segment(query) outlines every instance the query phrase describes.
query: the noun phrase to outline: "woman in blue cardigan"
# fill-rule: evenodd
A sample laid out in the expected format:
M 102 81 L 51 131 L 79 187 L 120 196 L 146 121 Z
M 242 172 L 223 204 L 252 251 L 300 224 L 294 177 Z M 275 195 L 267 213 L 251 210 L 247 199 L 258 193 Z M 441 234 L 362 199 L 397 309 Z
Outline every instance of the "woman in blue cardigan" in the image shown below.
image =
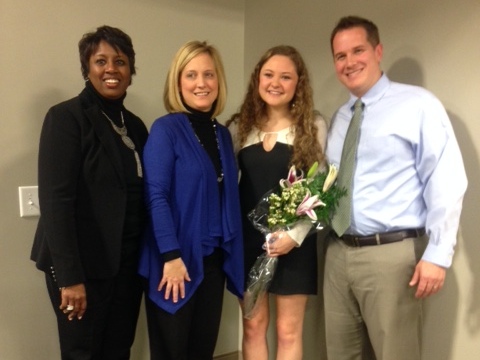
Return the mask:
M 243 293 L 243 253 L 241 220 L 237 182 L 237 170 L 230 133 L 214 119 L 223 110 L 226 100 L 226 86 L 223 66 L 217 50 L 204 42 L 192 41 L 181 47 L 172 62 L 164 90 L 164 104 L 169 113 L 154 122 L 144 152 L 144 166 L 147 206 L 150 217 L 150 226 L 141 251 L 140 274 L 146 278 L 146 303 L 151 355 L 151 359 L 212 360 L 220 323 L 225 279 L 229 290 L 240 298 Z

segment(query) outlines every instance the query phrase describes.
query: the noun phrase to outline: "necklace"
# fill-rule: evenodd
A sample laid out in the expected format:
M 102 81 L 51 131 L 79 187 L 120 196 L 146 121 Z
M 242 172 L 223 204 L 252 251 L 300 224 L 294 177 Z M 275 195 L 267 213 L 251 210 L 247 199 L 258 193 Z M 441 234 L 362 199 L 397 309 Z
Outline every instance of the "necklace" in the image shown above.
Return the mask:
M 138 177 L 142 178 L 143 174 L 142 167 L 139 155 L 135 148 L 135 145 L 131 138 L 128 135 L 124 120 L 123 113 L 121 110 L 120 112 L 122 124 L 122 127 L 118 127 L 108 116 L 103 110 L 102 113 L 109 121 L 112 126 L 115 132 L 120 135 L 123 142 L 126 146 L 134 152 L 134 154 L 137 166 L 137 173 Z
M 219 158 L 220 168 L 219 174 L 217 174 L 217 182 L 220 183 L 223 181 L 224 175 L 223 169 L 222 167 L 221 154 L 219 141 L 217 131 L 217 127 L 216 122 L 213 118 L 212 120 L 212 124 L 213 130 L 215 136 L 216 144 L 217 149 Z M 192 123 L 189 118 L 189 121 L 192 127 L 192 129 L 197 140 L 201 146 L 205 149 L 205 147 L 196 133 Z

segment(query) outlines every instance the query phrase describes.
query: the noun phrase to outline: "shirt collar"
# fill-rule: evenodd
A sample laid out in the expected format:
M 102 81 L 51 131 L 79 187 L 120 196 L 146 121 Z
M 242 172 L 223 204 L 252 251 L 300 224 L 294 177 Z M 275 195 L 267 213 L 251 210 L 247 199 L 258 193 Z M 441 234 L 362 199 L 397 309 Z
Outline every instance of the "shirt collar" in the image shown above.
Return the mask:
M 381 99 L 384 95 L 389 87 L 391 83 L 385 73 L 382 73 L 382 75 L 375 85 L 361 98 L 363 103 L 365 107 L 367 107 L 375 103 Z M 352 108 L 355 102 L 359 98 L 350 93 L 350 98 L 348 102 L 348 107 Z

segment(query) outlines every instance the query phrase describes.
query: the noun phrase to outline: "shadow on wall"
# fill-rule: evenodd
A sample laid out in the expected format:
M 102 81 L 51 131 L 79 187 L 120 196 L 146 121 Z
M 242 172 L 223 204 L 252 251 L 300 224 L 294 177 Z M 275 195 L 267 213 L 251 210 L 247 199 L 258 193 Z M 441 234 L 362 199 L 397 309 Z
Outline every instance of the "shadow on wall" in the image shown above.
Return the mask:
M 480 204 L 480 184 L 478 180 L 480 176 L 480 163 L 471 133 L 470 134 L 464 123 L 457 115 L 448 112 L 457 138 L 459 142 L 466 168 L 467 176 L 469 180 L 468 188 L 463 201 L 463 209 L 460 230 L 462 234 L 473 234 L 476 236 L 480 233 L 480 224 L 478 214 L 478 204 Z M 466 313 L 461 315 L 462 322 L 469 333 L 473 336 L 477 335 L 480 331 L 480 263 L 477 256 L 480 252 L 480 243 L 476 237 L 474 238 L 470 235 L 470 237 L 462 237 L 462 241 L 458 245 L 462 250 L 466 257 L 468 267 L 472 276 L 470 284 L 468 284 Z
M 447 360 L 452 358 L 453 342 L 458 314 L 458 297 L 459 285 L 455 274 L 455 270 L 452 268 L 447 271 L 445 287 L 439 294 L 428 299 L 424 303 L 423 355 L 427 359 Z M 388 77 L 393 81 L 424 87 L 424 77 L 422 68 L 418 62 L 412 58 L 404 57 L 393 63 L 387 72 Z M 452 123 L 461 123 L 460 119 L 451 117 Z M 464 138 L 465 134 L 461 134 L 460 138 Z M 471 154 L 475 153 L 472 146 Z M 463 156 L 467 155 L 464 151 Z
M 459 293 L 460 289 L 455 270 L 455 262 L 461 259 L 454 259 L 454 266 L 448 270 L 444 289 L 437 296 L 433 297 L 426 302 L 425 317 L 426 321 L 424 354 L 428 354 L 427 359 L 448 360 L 453 356 L 451 345 L 455 331 L 454 326 L 459 315 L 461 328 L 466 330 L 472 338 L 480 332 L 480 263 L 477 258 L 480 251 L 480 244 L 476 238 L 463 237 L 463 234 L 478 234 L 480 230 L 480 224 L 478 220 L 478 205 L 480 201 L 480 187 L 478 181 L 473 181 L 480 176 L 480 166 L 472 138 L 462 120 L 457 116 L 448 111 L 449 116 L 462 152 L 463 158 L 466 164 L 466 169 L 469 185 L 463 203 L 463 208 L 459 234 L 461 234 L 457 246 L 457 252 L 460 251 L 464 254 L 471 277 L 470 282 L 465 284 L 466 304 L 464 313 L 457 314 Z
M 404 57 L 406 58 L 401 58 L 394 63 L 392 65 L 387 72 L 387 74 L 390 80 L 403 83 L 419 86 L 423 86 L 424 79 L 423 78 L 423 73 L 420 64 L 414 59 Z
M 478 205 L 480 201 L 480 184 L 477 180 L 480 176 L 480 164 L 472 136 L 469 132 L 463 120 L 447 109 L 448 114 L 461 149 L 469 182 L 468 188 L 464 198 L 460 230 L 460 234 L 480 234 L 480 224 L 478 217 Z M 459 286 L 454 275 L 454 270 L 450 269 L 447 275 L 446 287 L 444 291 L 427 303 L 427 317 L 431 311 L 432 313 L 428 328 L 435 329 L 446 329 L 441 334 L 435 331 L 442 339 L 437 338 L 432 349 L 436 346 L 438 355 L 435 359 L 449 358 L 444 352 L 446 344 L 451 343 L 453 321 L 457 314 L 451 314 L 457 307 L 457 301 L 452 300 L 458 297 Z M 480 243 L 476 239 L 462 236 L 457 246 L 457 250 L 461 249 L 467 259 L 471 277 L 470 283 L 466 285 L 468 295 L 466 313 L 461 315 L 461 322 L 473 337 L 480 332 L 480 263 L 477 258 L 480 251 Z M 414 60 L 410 58 L 402 58 L 393 64 L 387 74 L 393 80 L 423 86 L 423 74 L 420 65 Z

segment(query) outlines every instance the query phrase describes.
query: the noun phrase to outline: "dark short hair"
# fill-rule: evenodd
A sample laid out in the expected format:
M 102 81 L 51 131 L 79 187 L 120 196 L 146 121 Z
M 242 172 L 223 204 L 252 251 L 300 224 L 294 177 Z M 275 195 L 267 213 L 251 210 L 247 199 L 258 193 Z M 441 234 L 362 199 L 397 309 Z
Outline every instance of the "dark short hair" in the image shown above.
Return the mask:
M 96 29 L 96 31 L 84 34 L 78 44 L 81 66 L 82 75 L 86 81 L 88 77 L 89 69 L 89 61 L 91 56 L 98 48 L 100 42 L 104 41 L 106 42 L 115 49 L 124 53 L 128 57 L 131 76 L 136 74 L 135 65 L 135 53 L 130 36 L 119 29 L 105 25 Z
M 335 36 L 338 32 L 356 27 L 360 27 L 366 30 L 367 35 L 367 39 L 370 44 L 375 48 L 380 42 L 378 27 L 371 21 L 367 19 L 361 17 L 355 16 L 347 16 L 341 18 L 338 22 L 331 34 L 330 40 L 331 50 L 333 54 L 333 41 Z

